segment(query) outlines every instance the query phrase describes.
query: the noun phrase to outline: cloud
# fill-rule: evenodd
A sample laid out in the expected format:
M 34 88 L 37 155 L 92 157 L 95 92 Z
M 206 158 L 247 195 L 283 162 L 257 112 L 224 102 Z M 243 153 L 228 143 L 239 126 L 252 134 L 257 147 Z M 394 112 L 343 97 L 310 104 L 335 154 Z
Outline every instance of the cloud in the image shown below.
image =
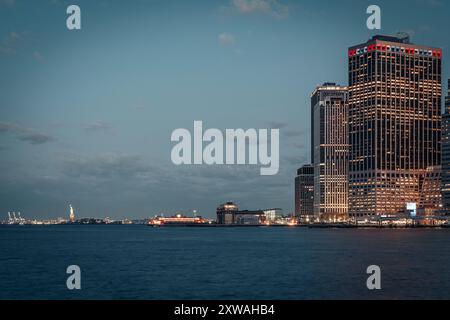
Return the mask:
M 70 176 L 89 177 L 101 180 L 115 178 L 126 178 L 130 179 L 137 178 L 144 178 L 149 176 L 153 168 L 143 162 L 139 156 L 123 154 L 107 153 L 91 157 L 74 156 L 66 157 L 63 161 L 65 173 Z
M 434 6 L 434 7 L 438 6 L 442 6 L 443 5 L 443 1 L 441 0 L 419 0 L 419 3 L 426 5 Z
M 221 45 L 226 46 L 232 45 L 235 43 L 235 39 L 234 35 L 227 33 L 222 33 L 218 36 L 218 40 Z
M 22 135 L 18 135 L 17 137 L 19 140 L 28 142 L 33 145 L 37 145 L 46 143 L 50 141 L 52 141 L 52 137 L 49 136 L 45 134 L 36 132 L 35 133 L 31 132 L 29 133 L 23 133 Z
M 36 51 L 33 54 L 34 59 L 38 62 L 40 62 L 38 63 L 44 62 L 44 58 L 42 54 L 40 52 Z
M 33 145 L 37 145 L 44 144 L 53 140 L 53 137 L 43 133 L 39 132 L 34 129 L 21 126 L 17 124 L 10 123 L 0 122 L 0 133 L 9 133 L 13 135 L 17 140 L 28 142 Z
M 270 128 L 275 129 L 280 129 L 285 128 L 289 125 L 288 124 L 284 122 L 271 121 L 267 123 Z
M 145 105 L 139 104 L 141 105 L 138 105 L 134 107 L 133 106 L 133 110 L 141 112 L 146 111 L 147 109 Z
M 12 55 L 16 53 L 17 49 L 18 43 L 21 37 L 18 33 L 14 32 L 10 32 L 7 37 L 3 39 L 0 43 L 0 54 L 7 55 Z
M 246 15 L 257 14 L 257 13 L 269 15 L 278 18 L 286 18 L 289 14 L 289 8 L 285 5 L 281 4 L 278 0 L 233 0 L 232 5 L 238 13 Z
M 419 32 L 426 33 L 430 32 L 432 31 L 432 27 L 427 25 L 423 25 L 419 27 Z
M 137 155 L 110 153 L 106 153 L 93 156 L 81 156 L 71 155 L 67 156 L 62 160 L 64 176 L 80 179 L 94 183 L 94 184 L 108 182 L 119 186 L 132 185 L 137 188 L 147 188 L 153 186 L 157 186 L 159 190 L 172 190 L 178 188 L 172 183 L 177 180 L 182 191 L 185 185 L 187 185 L 203 194 L 211 190 L 211 179 L 220 182 L 220 190 L 229 185 L 230 189 L 234 189 L 234 184 L 239 181 L 249 183 L 259 178 L 259 168 L 256 166 L 238 166 L 234 165 L 212 166 L 202 166 L 201 168 L 193 166 L 155 166 L 148 162 L 142 157 Z
M 111 129 L 112 128 L 111 124 L 108 123 L 103 121 L 96 121 L 92 123 L 90 123 L 84 126 L 84 130 L 88 132 L 92 132 L 107 131 Z
M 292 142 L 290 145 L 295 148 L 298 149 L 303 149 L 307 147 L 307 145 L 302 142 Z
M 280 121 L 270 121 L 266 124 L 272 129 L 280 129 L 280 134 L 285 137 L 288 138 L 298 138 L 304 135 L 305 131 L 301 129 L 288 129 L 289 126 L 288 123 Z
M 70 155 L 62 160 L 63 175 L 74 183 L 81 184 L 99 193 L 103 193 L 107 190 L 127 190 L 142 194 L 150 192 L 156 192 L 162 195 L 168 195 L 174 193 L 185 193 L 185 185 L 190 186 L 190 196 L 200 198 L 219 197 L 234 193 L 239 189 L 239 195 L 244 198 L 267 193 L 278 187 L 290 182 L 290 180 L 285 178 L 281 175 L 274 179 L 266 179 L 259 175 L 259 166 L 242 166 L 232 165 L 210 166 L 178 166 L 170 165 L 166 166 L 160 165 L 156 166 L 142 157 L 137 155 L 107 153 L 94 156 L 78 156 Z M 261 185 L 261 180 L 265 180 L 264 188 L 260 189 L 255 187 Z M 216 181 L 212 185 L 211 181 Z
M 54 155 L 44 164 L 30 166 L 24 165 L 18 166 L 17 162 L 0 161 L 0 179 L 5 182 L 0 187 L 0 193 L 7 201 L 1 204 L 4 207 L 17 207 L 16 198 L 26 199 L 19 205 L 31 215 L 42 216 L 42 211 L 47 211 L 48 218 L 58 216 L 60 209 L 70 202 L 79 208 L 79 216 L 146 217 L 161 212 L 171 213 L 195 208 L 203 215 L 215 218 L 215 208 L 224 201 L 233 200 L 243 209 L 258 209 L 272 207 L 282 207 L 289 213 L 293 195 L 293 178 L 296 170 L 305 161 L 301 155 L 281 159 L 280 173 L 273 177 L 259 176 L 259 166 L 205 166 L 176 166 L 170 163 L 158 164 L 145 156 L 119 153 L 102 153 L 89 155 L 72 154 Z M 189 192 L 185 192 L 188 185 Z
M 5 6 L 13 6 L 15 4 L 15 0 L 0 0 L 0 6 L 4 5 Z
M 288 130 L 283 130 L 282 133 L 285 136 L 289 138 L 296 138 L 300 137 L 305 134 L 305 131 L 300 129 L 301 130 L 297 130 L 292 129 Z
M 301 156 L 287 156 L 283 158 L 283 160 L 284 164 L 292 166 L 295 166 L 295 168 L 299 168 L 301 165 L 309 163 L 310 159 L 309 156 L 303 155 L 299 155 Z

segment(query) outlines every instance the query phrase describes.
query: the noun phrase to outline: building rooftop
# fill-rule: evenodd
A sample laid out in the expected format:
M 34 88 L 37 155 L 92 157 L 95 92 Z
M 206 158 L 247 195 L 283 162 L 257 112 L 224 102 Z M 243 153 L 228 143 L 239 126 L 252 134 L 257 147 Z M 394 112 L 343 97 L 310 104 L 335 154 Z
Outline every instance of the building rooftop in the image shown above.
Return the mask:
M 377 35 L 370 38 L 367 42 L 352 46 L 351 46 L 349 51 L 352 52 L 358 49 L 360 49 L 361 54 L 372 51 L 381 50 L 385 51 L 383 47 L 382 48 L 374 47 L 373 45 L 379 46 L 377 44 L 389 46 L 389 48 L 393 48 L 397 50 L 402 48 L 410 50 L 418 49 L 427 50 L 427 51 L 431 50 L 437 52 L 432 52 L 432 56 L 436 56 L 441 58 L 442 52 L 441 48 L 432 47 L 428 46 L 420 45 L 410 42 L 409 35 L 405 33 L 399 33 L 396 35 L 391 36 L 385 35 Z M 409 54 L 413 54 L 410 51 Z
M 433 57 L 441 59 L 442 55 L 442 49 L 440 48 L 421 45 L 414 44 L 410 42 L 409 35 L 405 33 L 399 33 L 395 36 L 383 35 L 378 35 L 374 36 L 366 42 L 361 44 L 349 47 L 349 57 L 358 56 L 375 51 L 384 52 L 384 51 L 389 52 L 400 53 L 410 55 L 418 55 L 426 57 Z
M 411 44 L 409 35 L 405 33 L 398 33 L 398 34 L 394 36 L 384 35 L 377 35 L 368 40 L 371 41 L 376 41 L 374 40 L 386 41 L 390 42 L 407 44 Z
M 306 174 L 313 174 L 313 172 L 314 166 L 310 164 L 306 164 L 308 165 L 304 165 L 296 171 L 298 176 Z
M 321 85 L 317 86 L 311 94 L 311 98 L 312 97 L 318 93 L 320 91 L 344 91 L 348 90 L 348 87 L 346 86 L 342 86 L 333 82 L 326 82 Z

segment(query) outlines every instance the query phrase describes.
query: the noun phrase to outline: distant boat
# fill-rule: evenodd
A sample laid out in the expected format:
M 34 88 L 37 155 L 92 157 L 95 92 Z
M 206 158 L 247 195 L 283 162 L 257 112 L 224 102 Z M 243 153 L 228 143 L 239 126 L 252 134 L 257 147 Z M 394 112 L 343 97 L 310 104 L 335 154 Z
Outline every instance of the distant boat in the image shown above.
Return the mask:
M 174 215 L 176 216 L 166 217 L 158 216 L 149 220 L 148 225 L 153 227 L 166 226 L 193 226 L 211 224 L 210 220 L 204 218 L 200 216 L 190 217 L 185 216 L 180 214 Z

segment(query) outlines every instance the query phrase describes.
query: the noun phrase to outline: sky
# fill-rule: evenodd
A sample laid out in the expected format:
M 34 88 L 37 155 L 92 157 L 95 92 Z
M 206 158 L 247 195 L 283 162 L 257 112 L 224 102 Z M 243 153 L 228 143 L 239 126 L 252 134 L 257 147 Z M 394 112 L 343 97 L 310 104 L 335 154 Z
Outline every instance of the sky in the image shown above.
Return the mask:
M 297 168 L 310 161 L 310 95 L 316 86 L 328 81 L 347 85 L 347 47 L 365 42 L 375 34 L 394 34 L 401 31 L 410 33 L 413 43 L 443 48 L 443 80 L 450 76 L 447 54 L 450 50 L 450 0 L 357 1 L 231 0 L 218 1 L 70 0 L 0 0 L 0 220 L 5 219 L 9 211 L 20 211 L 25 218 L 67 217 L 72 203 L 77 217 L 146 218 L 156 214 L 189 213 L 195 209 L 201 215 L 214 218 L 217 205 L 227 201 L 235 201 L 241 209 L 283 208 L 285 213 L 292 213 L 294 205 L 294 180 Z M 259 166 L 175 166 L 169 157 L 174 144 L 170 140 L 171 132 L 179 127 L 193 131 L 193 120 L 201 120 L 205 129 L 264 128 L 280 128 L 280 172 L 274 176 L 259 176 Z M 69 31 L 66 26 L 66 9 L 72 3 L 81 7 L 82 30 Z M 366 9 L 372 3 L 381 7 L 382 30 L 368 30 Z

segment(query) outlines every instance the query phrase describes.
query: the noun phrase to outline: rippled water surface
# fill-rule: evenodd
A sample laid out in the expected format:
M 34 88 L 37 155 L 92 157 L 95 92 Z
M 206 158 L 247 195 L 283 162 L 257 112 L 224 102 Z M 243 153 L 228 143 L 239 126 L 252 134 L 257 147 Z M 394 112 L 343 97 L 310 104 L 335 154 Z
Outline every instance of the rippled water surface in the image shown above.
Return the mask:
M 93 226 L 0 226 L 0 299 L 353 299 L 450 298 L 450 230 L 407 230 L 268 228 L 152 228 L 144 226 Z M 382 291 L 369 291 L 366 286 L 366 268 L 370 265 L 380 265 L 382 272 Z M 70 292 L 66 286 L 66 268 L 70 265 L 80 265 L 82 290 Z

